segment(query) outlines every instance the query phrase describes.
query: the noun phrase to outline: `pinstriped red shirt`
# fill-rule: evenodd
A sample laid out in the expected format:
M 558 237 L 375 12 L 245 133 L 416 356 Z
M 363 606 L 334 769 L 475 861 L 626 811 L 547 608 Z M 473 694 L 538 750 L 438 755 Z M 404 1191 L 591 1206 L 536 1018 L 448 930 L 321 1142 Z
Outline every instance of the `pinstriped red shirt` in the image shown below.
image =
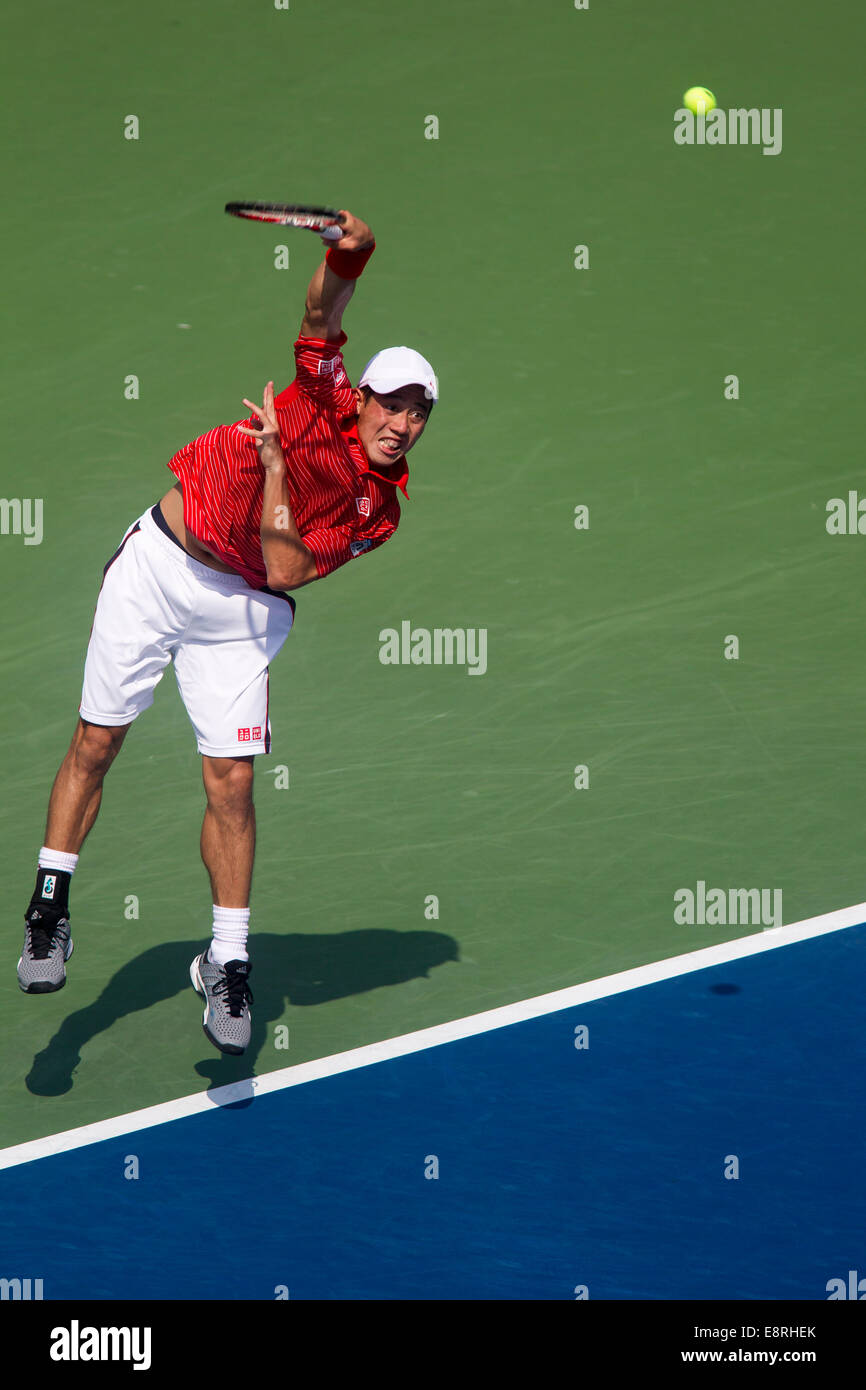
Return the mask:
M 275 400 L 292 513 L 305 546 L 312 552 L 320 578 L 390 538 L 400 521 L 397 486 L 407 495 L 408 468 L 402 458 L 392 478 L 373 470 L 357 433 L 356 404 L 340 351 L 347 338 L 343 332 L 337 341 L 299 338 L 295 344 L 296 378 Z M 183 485 L 185 527 L 201 542 L 257 589 L 268 584 L 260 537 L 264 476 L 254 441 L 238 431 L 237 424 L 249 425 L 254 416 L 231 425 L 219 426 L 188 443 L 167 464 Z

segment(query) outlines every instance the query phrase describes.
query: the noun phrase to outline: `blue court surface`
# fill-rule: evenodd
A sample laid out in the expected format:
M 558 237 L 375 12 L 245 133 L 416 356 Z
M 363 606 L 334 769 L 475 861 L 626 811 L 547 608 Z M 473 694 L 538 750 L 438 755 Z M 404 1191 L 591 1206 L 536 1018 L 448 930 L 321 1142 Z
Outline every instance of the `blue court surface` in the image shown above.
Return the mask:
M 370 1065 L 6 1168 L 0 1175 L 3 1274 L 43 1278 L 45 1299 L 436 1300 L 574 1300 L 582 1287 L 591 1300 L 823 1300 L 829 1280 L 866 1267 L 863 1118 L 866 1066 L 862 1003 L 866 926 L 853 926 Z M 124 1178 L 132 1154 L 138 1158 L 138 1179 Z

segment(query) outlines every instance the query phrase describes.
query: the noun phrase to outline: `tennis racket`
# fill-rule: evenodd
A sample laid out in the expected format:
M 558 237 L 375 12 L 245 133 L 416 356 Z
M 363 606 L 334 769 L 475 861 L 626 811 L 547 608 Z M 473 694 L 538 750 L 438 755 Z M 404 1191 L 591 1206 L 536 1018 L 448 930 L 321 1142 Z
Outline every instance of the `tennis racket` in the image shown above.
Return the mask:
M 342 217 L 338 211 L 324 207 L 301 205 L 247 201 L 243 202 L 230 202 L 225 205 L 225 212 L 230 215 L 250 220 L 284 226 L 292 226 L 328 235 L 332 239 L 339 239 Z

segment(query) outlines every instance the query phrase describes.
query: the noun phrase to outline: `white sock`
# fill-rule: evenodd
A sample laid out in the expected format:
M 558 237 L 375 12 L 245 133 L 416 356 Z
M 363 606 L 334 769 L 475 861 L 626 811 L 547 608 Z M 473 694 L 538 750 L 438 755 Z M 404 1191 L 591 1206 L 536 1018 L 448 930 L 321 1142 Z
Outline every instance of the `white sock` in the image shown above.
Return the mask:
M 223 966 L 232 960 L 240 960 L 244 961 L 249 959 L 246 946 L 249 928 L 250 908 L 230 909 L 213 904 L 213 938 L 209 951 L 209 958 L 212 962 Z
M 38 860 L 38 867 L 58 871 L 63 871 L 72 874 L 78 862 L 79 855 L 75 854 L 53 850 L 43 846 L 40 850 Z

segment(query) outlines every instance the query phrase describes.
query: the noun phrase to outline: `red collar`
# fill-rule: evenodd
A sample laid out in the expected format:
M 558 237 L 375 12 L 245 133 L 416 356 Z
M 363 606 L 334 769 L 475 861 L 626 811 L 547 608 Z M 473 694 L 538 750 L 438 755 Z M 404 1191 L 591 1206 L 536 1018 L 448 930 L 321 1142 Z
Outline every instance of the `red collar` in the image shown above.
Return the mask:
M 399 477 L 382 473 L 372 467 L 357 431 L 357 415 L 350 415 L 342 418 L 340 422 L 340 429 L 343 434 L 356 442 L 359 452 L 366 462 L 367 466 L 361 470 L 362 475 L 368 474 L 383 482 L 399 488 L 408 500 L 409 496 L 406 487 L 409 475 L 408 467 L 404 455 L 401 460 L 403 471 Z

